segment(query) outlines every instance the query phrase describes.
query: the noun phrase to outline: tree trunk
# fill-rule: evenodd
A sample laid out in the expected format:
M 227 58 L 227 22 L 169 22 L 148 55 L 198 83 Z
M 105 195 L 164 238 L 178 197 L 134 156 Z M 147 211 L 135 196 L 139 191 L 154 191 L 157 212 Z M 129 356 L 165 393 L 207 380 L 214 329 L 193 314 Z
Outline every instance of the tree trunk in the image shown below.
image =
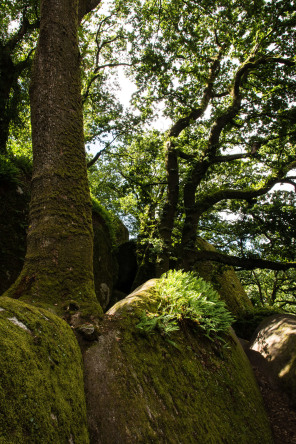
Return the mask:
M 9 296 L 59 305 L 62 301 L 73 299 L 80 301 L 95 301 L 93 274 L 93 237 L 91 217 L 91 203 L 87 178 L 84 143 L 78 41 L 77 37 L 78 21 L 78 0 L 41 0 L 41 14 L 40 35 L 34 62 L 30 89 L 33 155 L 32 194 L 30 208 L 30 224 L 27 237 L 27 251 L 23 270 L 15 284 L 8 292 Z
M 179 196 L 179 177 L 178 156 L 173 143 L 169 140 L 166 147 L 166 168 L 168 185 L 167 192 L 167 199 L 163 209 L 159 226 L 159 235 L 162 242 L 162 250 L 158 256 L 156 274 L 159 278 L 161 275 L 169 270 L 169 264 L 171 252 L 172 240 L 172 234 L 174 226 Z
M 0 155 L 7 155 L 7 149 L 6 147 L 9 134 L 9 126 L 11 118 L 10 114 L 9 103 L 9 99 L 14 80 L 14 66 L 10 55 L 6 53 L 5 48 L 0 48 Z

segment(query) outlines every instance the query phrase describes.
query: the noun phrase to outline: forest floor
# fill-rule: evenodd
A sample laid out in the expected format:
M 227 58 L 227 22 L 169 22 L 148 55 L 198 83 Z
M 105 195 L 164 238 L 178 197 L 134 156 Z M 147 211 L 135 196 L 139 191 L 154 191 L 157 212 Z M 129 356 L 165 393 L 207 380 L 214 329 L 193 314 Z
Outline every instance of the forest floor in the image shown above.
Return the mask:
M 255 363 L 250 359 L 265 405 L 270 422 L 274 437 L 274 444 L 296 444 L 296 409 L 292 407 L 287 395 L 278 388 L 270 378 L 270 375 L 266 374 L 266 369 L 261 367 L 257 362 Z

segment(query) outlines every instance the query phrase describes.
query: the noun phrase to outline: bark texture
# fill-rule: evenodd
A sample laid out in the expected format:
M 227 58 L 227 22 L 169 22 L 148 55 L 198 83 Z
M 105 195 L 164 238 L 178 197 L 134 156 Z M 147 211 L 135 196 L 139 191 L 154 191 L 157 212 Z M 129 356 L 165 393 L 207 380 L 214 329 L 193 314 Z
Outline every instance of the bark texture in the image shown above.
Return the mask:
M 93 237 L 91 217 L 91 205 L 87 177 L 84 144 L 78 42 L 77 38 L 78 18 L 78 0 L 41 0 L 41 16 L 40 35 L 34 62 L 30 92 L 33 148 L 34 161 L 30 210 L 30 223 L 27 239 L 27 251 L 23 271 L 13 287 L 9 291 L 10 296 L 51 303 L 58 303 L 64 300 L 72 299 L 86 301 L 95 299 L 92 258 L 93 252 Z

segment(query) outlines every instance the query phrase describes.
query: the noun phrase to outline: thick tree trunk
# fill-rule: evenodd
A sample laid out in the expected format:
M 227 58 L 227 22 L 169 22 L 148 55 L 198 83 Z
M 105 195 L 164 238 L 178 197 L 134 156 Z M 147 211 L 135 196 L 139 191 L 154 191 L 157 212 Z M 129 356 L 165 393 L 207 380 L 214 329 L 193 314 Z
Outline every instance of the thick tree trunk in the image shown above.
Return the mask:
M 78 301 L 86 301 L 95 300 L 93 276 L 93 237 L 91 217 L 91 204 L 87 178 L 84 144 L 78 43 L 77 39 L 78 17 L 78 0 L 41 0 L 41 16 L 40 35 L 34 62 L 30 93 L 33 148 L 34 159 L 30 213 L 30 224 L 27 239 L 27 251 L 23 271 L 13 287 L 8 291 L 10 296 L 57 304 L 65 300 L 74 299 Z

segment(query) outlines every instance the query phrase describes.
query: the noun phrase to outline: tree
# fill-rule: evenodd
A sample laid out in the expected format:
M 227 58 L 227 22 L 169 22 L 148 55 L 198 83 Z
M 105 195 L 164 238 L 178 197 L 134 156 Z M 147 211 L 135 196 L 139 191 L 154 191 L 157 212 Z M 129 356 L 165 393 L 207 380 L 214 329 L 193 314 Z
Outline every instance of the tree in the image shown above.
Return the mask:
M 27 91 L 28 75 L 28 71 L 30 68 L 36 40 L 36 32 L 39 26 L 39 17 L 38 4 L 37 0 L 23 0 L 19 2 L 8 1 L 1 7 L 0 16 L 1 27 L 0 42 L 0 154 L 4 155 L 7 154 L 7 143 L 12 122 L 19 124 L 18 118 L 24 103 L 28 103 Z M 13 22 L 18 25 L 14 31 Z M 23 119 L 20 124 L 25 125 Z
M 295 267 L 295 263 L 273 265 L 271 261 L 232 258 L 213 252 L 197 252 L 195 245 L 196 237 L 200 233 L 202 220 L 218 209 L 237 212 L 239 208 L 247 203 L 251 204 L 272 190 L 275 184 L 293 181 L 293 170 L 296 166 L 295 147 L 295 26 L 295 10 L 290 1 L 272 2 L 255 1 L 250 5 L 243 5 L 238 0 L 215 2 L 146 2 L 132 9 L 127 19 L 134 25 L 130 38 L 132 43 L 131 56 L 132 64 L 136 66 L 134 77 L 139 88 L 134 103 L 144 115 L 151 117 L 159 103 L 164 109 L 164 114 L 173 122 L 164 136 L 167 182 L 164 201 L 158 206 L 157 231 L 162 247 L 158 256 L 158 275 L 169 269 L 172 256 L 178 258 L 178 266 L 187 270 L 193 268 L 197 260 L 211 259 L 248 267 L 273 267 L 282 268 Z
M 8 291 L 8 295 L 17 298 L 21 297 L 32 302 L 44 302 L 58 305 L 65 300 L 74 299 L 78 301 L 95 301 L 92 264 L 92 238 L 91 205 L 87 179 L 83 131 L 80 62 L 77 34 L 79 20 L 99 4 L 99 1 L 75 1 L 41 0 L 40 34 L 33 67 L 30 91 L 33 150 L 33 167 L 32 192 L 30 210 L 30 224 L 27 237 L 27 251 L 23 269 L 15 284 Z
M 235 220 L 222 219 L 217 212 L 209 218 L 202 221 L 204 237 L 207 238 L 225 253 L 240 257 L 248 263 L 250 267 L 242 266 L 252 270 L 242 270 L 237 266 L 239 276 L 245 288 L 255 305 L 260 306 L 268 305 L 292 310 L 296 303 L 295 294 L 295 269 L 289 269 L 290 262 L 281 263 L 281 260 L 290 261 L 295 260 L 296 223 L 295 216 L 295 192 L 280 190 L 261 197 L 260 202 L 251 205 L 247 203 L 237 212 Z M 254 269 L 254 262 L 263 257 L 272 262 L 270 268 L 277 265 L 279 269 Z M 286 270 L 279 268 L 283 268 L 287 266 Z

